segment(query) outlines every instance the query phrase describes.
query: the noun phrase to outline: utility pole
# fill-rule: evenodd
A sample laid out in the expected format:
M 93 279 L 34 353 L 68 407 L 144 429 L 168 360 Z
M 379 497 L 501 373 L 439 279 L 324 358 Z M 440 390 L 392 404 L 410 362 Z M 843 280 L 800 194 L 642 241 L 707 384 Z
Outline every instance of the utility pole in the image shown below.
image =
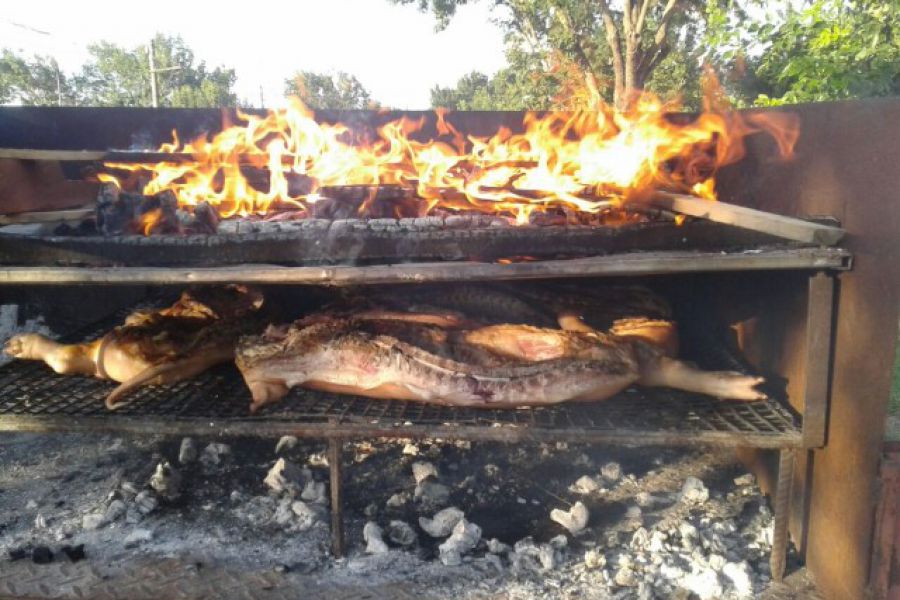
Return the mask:
M 259 88 L 260 103 L 259 107 L 262 108 L 260 109 L 265 108 L 264 94 L 262 85 L 260 85 Z
M 153 39 L 151 37 L 149 44 L 149 65 L 151 88 L 152 107 L 157 108 L 158 106 L 158 97 L 154 51 Z
M 155 66 L 154 45 L 153 38 L 151 38 L 148 47 L 149 63 L 149 67 L 151 87 L 151 95 L 152 105 L 154 108 L 158 108 L 158 94 L 156 74 L 162 72 L 173 71 L 180 70 L 181 67 L 175 66 L 158 69 Z
M 61 81 L 61 77 L 58 63 L 54 58 L 53 63 L 55 68 L 56 76 L 57 96 L 58 102 L 58 106 L 62 106 L 63 102 L 62 100 Z

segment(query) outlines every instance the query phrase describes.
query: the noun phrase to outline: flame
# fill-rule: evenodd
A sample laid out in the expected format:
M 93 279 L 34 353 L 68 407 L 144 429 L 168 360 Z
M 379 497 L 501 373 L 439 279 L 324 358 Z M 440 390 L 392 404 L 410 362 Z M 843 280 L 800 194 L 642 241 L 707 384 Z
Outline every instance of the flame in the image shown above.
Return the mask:
M 608 106 L 571 112 L 525 113 L 521 134 L 502 127 L 489 137 L 465 136 L 448 121 L 446 111 L 436 111 L 436 138 L 419 142 L 427 119 L 402 117 L 379 127 L 375 141 L 358 140 L 346 125 L 316 122 L 314 113 L 293 98 L 288 107 L 259 116 L 238 111 L 238 122 L 213 136 L 180 143 L 177 133 L 159 151 L 189 153 L 194 160 L 141 165 L 106 163 L 109 169 L 134 171 L 149 179 L 141 191 L 148 195 L 171 189 L 182 208 L 208 202 L 224 217 L 266 214 L 274 208 L 307 209 L 323 196 L 323 187 L 355 184 L 376 185 L 397 184 L 414 188 L 422 205 L 419 214 L 429 214 L 437 209 L 507 215 L 518 223 L 528 223 L 531 212 L 558 209 L 592 214 L 639 199 L 657 189 L 715 199 L 715 174 L 718 168 L 742 158 L 746 136 L 762 131 L 775 136 L 781 157 L 790 158 L 798 132 L 795 117 L 787 114 L 736 113 L 729 110 L 713 76 L 709 77 L 704 111 L 695 118 L 671 116 L 680 107 L 648 93 L 642 93 L 621 113 Z M 260 186 L 259 173 L 269 180 Z M 374 194 L 360 208 L 363 213 Z
M 140 228 L 145 236 L 149 236 L 155 227 L 162 219 L 162 208 L 156 208 L 142 214 L 140 217 Z

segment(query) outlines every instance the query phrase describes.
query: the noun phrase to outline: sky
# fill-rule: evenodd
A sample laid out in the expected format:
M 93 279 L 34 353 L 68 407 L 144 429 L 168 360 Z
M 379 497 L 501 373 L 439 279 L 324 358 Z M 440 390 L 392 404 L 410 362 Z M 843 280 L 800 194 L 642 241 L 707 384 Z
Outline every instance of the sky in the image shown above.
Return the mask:
M 490 20 L 489 2 L 478 2 L 462 7 L 447 29 L 436 34 L 432 15 L 420 13 L 414 6 L 396 6 L 385 0 L 330 0 L 258 1 L 245 3 L 157 0 L 141 3 L 82 0 L 75 2 L 32 0 L 25 2 L 4 2 L 0 23 L 0 47 L 55 57 L 64 71 L 76 71 L 88 57 L 86 46 L 101 39 L 130 48 L 147 42 L 155 32 L 180 35 L 198 58 L 212 67 L 220 65 L 237 69 L 237 96 L 258 107 L 262 93 L 266 107 L 283 105 L 284 80 L 296 70 L 333 73 L 343 70 L 356 76 L 378 102 L 394 108 L 409 109 L 429 108 L 429 91 L 434 85 L 449 86 L 474 69 L 490 74 L 505 65 L 502 33 Z

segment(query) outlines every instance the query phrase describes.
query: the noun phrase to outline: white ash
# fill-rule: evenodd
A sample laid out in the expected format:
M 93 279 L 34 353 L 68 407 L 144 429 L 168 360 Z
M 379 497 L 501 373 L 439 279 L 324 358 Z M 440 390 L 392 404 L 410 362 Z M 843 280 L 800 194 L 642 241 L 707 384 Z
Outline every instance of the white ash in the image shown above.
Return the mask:
M 299 500 L 291 503 L 291 510 L 296 516 L 298 529 L 302 531 L 308 530 L 321 521 L 323 515 L 321 510 L 312 505 Z
M 468 522 L 465 518 L 461 518 L 455 525 L 451 534 L 439 547 L 440 557 L 441 562 L 446 566 L 455 566 L 461 564 L 461 557 L 475 548 L 481 538 L 482 531 L 480 527 L 476 524 Z
M 211 442 L 203 450 L 200 456 L 200 462 L 209 467 L 216 466 L 222 463 L 222 462 L 227 456 L 231 454 L 231 449 L 228 444 L 217 442 Z
M 601 467 L 601 475 L 607 480 L 611 482 L 615 482 L 622 478 L 622 469 L 620 464 L 616 462 L 608 462 Z
M 751 486 L 755 485 L 756 481 L 755 476 L 751 473 L 745 473 L 740 476 L 736 477 L 733 481 L 736 486 L 742 487 Z
M 370 521 L 365 524 L 363 531 L 363 535 L 366 546 L 366 552 L 369 554 L 380 554 L 387 553 L 389 549 L 383 538 L 383 530 L 375 523 Z
M 122 481 L 119 487 L 119 493 L 121 497 L 127 500 L 132 500 L 141 492 L 141 488 L 135 483 L 131 481 Z
M 402 507 L 406 505 L 411 499 L 410 494 L 406 492 L 399 492 L 394 494 L 389 497 L 385 504 L 388 509 L 397 509 Z
M 391 520 L 388 526 L 388 538 L 394 543 L 404 547 L 414 546 L 417 543 L 418 537 L 413 527 L 404 521 L 400 520 Z
M 538 544 L 530 536 L 516 542 L 510 555 L 510 565 L 513 572 L 518 575 L 525 576 L 534 573 L 543 573 L 556 569 L 563 561 L 562 551 L 564 547 L 557 541 L 555 545 L 552 540 L 548 543 Z
M 561 525 L 571 533 L 576 534 L 582 531 L 587 525 L 590 515 L 588 510 L 582 502 L 578 501 L 567 510 L 553 509 L 550 514 L 550 518 L 555 522 Z
M 588 475 L 583 475 L 570 486 L 569 490 L 575 493 L 583 495 L 591 494 L 602 489 L 602 486 L 597 482 L 595 478 Z
M 178 462 L 182 465 L 186 465 L 192 463 L 197 460 L 199 453 L 195 440 L 189 437 L 183 438 L 179 449 Z
M 125 536 L 123 543 L 125 548 L 133 548 L 151 541 L 154 535 L 152 530 L 144 528 L 139 528 L 133 530 Z
M 682 487 L 680 497 L 683 502 L 692 503 L 705 503 L 709 498 L 709 490 L 700 479 L 690 476 L 685 481 Z
M 438 471 L 432 462 L 417 461 L 412 464 L 412 473 L 416 484 L 420 484 L 428 478 L 430 477 L 436 479 L 438 478 Z
M 271 490 L 276 493 L 283 493 L 285 492 L 296 493 L 304 488 L 307 481 L 311 479 L 312 475 L 310 470 L 305 467 L 300 467 L 288 460 L 280 457 L 269 470 L 264 480 L 264 484 Z
M 414 500 L 427 509 L 445 506 L 449 502 L 450 490 L 446 485 L 436 482 L 431 479 L 427 479 L 417 484 L 413 496 Z
M 435 514 L 431 519 L 424 517 L 419 517 L 419 525 L 426 533 L 432 537 L 437 538 L 445 537 L 451 534 L 457 523 L 464 518 L 464 513 L 456 507 L 448 507 Z
M 424 591 L 439 589 L 448 600 L 504 595 L 524 600 L 552 597 L 640 598 L 719 597 L 729 600 L 759 595 L 769 578 L 767 563 L 772 533 L 772 517 L 756 486 L 741 479 L 730 455 L 717 450 L 596 448 L 571 444 L 568 450 L 548 445 L 548 457 L 538 460 L 535 446 L 475 444 L 469 449 L 441 442 L 421 443 L 419 455 L 435 465 L 460 514 L 449 531 L 439 537 L 420 532 L 416 543 L 406 546 L 391 537 L 391 520 L 413 523 L 417 517 L 434 526 L 435 511 L 407 502 L 387 507 L 390 496 L 411 497 L 410 461 L 402 454 L 405 442 L 373 442 L 366 462 L 354 467 L 345 488 L 349 560 L 329 559 L 327 508 L 298 499 L 307 483 L 294 494 L 270 492 L 260 479 L 272 462 L 272 442 L 227 441 L 241 454 L 211 470 L 194 466 L 180 469 L 187 482 L 178 504 L 157 503 L 155 492 L 133 482 L 146 482 L 156 461 L 147 457 L 177 455 L 180 439 L 152 442 L 129 438 L 115 444 L 108 436 L 69 436 L 65 445 L 50 437 L 28 442 L 22 451 L 13 451 L 18 434 L 0 442 L 0 512 L 0 552 L 29 543 L 85 543 L 90 560 L 120 562 L 142 556 L 187 556 L 265 571 L 285 564 L 285 577 L 311 568 L 320 579 L 357 585 L 396 581 Z M 610 488 L 597 494 L 610 511 L 591 521 L 577 537 L 547 541 L 548 513 L 533 507 L 531 499 L 551 504 L 557 496 L 570 503 L 580 496 L 567 488 L 584 475 Z M 484 528 L 485 540 L 461 556 L 458 566 L 444 566 L 438 549 L 464 515 Z M 362 526 L 369 520 L 384 527 L 381 539 L 393 550 L 377 555 L 366 555 Z M 86 532 L 81 526 L 84 515 L 96 513 L 102 523 L 115 500 L 127 505 L 125 517 Z M 678 501 L 688 474 L 707 483 L 709 498 L 701 503 Z M 592 466 L 616 462 L 627 474 L 611 485 Z M 322 445 L 303 441 L 292 457 L 314 455 Z M 146 516 L 138 510 L 138 497 L 155 506 Z M 35 527 L 37 508 L 46 519 L 46 528 Z M 509 545 L 530 535 L 536 536 L 510 550 Z M 55 509 L 59 497 L 67 503 Z M 577 462 L 583 453 L 591 460 Z M 59 481 L 68 471 L 73 477 Z
M 587 569 L 599 569 L 605 567 L 607 563 L 605 555 L 597 549 L 592 548 L 586 551 L 584 555 L 584 564 Z
M 155 495 L 151 491 L 143 490 L 136 495 L 134 499 L 134 505 L 141 514 L 146 515 L 154 511 L 158 505 L 158 501 Z
M 110 523 L 117 521 L 120 518 L 125 516 L 127 510 L 127 506 L 124 500 L 116 499 L 109 503 L 104 514 L 105 522 Z
M 280 455 L 288 452 L 296 447 L 299 443 L 299 440 L 296 436 L 286 435 L 280 438 L 276 444 L 275 449 L 275 454 Z
M 106 524 L 106 520 L 105 513 L 101 512 L 94 512 L 83 515 L 82 520 L 82 526 L 84 530 L 90 531 L 98 529 Z
M 163 498 L 170 500 L 176 499 L 181 493 L 182 475 L 167 461 L 163 461 L 158 463 L 154 472 L 149 481 L 149 485 Z
M 324 505 L 328 502 L 325 483 L 310 479 L 307 480 L 300 497 L 304 501 L 315 504 Z

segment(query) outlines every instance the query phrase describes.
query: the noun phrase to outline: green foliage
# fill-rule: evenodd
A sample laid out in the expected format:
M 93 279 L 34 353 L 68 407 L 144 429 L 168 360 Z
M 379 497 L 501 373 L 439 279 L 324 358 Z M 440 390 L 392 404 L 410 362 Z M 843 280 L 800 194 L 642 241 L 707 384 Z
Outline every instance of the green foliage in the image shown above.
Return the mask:
M 900 4 L 895 0 L 817 0 L 803 10 L 789 12 L 781 25 L 777 27 L 767 24 L 761 25 L 753 32 L 770 44 L 757 67 L 757 75 L 764 85 L 755 103 L 765 105 L 893 95 L 900 93 Z
M 550 72 L 538 56 L 513 49 L 507 52 L 509 66 L 490 76 L 474 71 L 460 78 L 454 87 L 444 88 L 437 86 L 431 90 L 431 106 L 436 107 L 444 107 L 456 110 L 543 110 L 552 108 L 556 97 L 561 93 L 563 82 L 559 74 Z
M 599 94 L 608 102 L 613 102 L 615 76 L 612 64 L 612 52 L 608 43 L 599 1 L 595 0 L 490 0 L 495 21 L 504 33 L 509 66 L 488 79 L 483 88 L 473 89 L 471 75 L 461 79 L 455 93 L 449 88 L 437 88 L 432 91 L 432 104 L 499 109 L 511 108 L 518 109 L 570 108 L 584 104 L 590 92 L 585 79 L 593 75 Z M 694 106 L 699 95 L 699 30 L 704 7 L 696 0 L 682 0 L 663 38 L 672 49 L 651 73 L 646 86 L 669 97 L 682 95 Z M 474 0 L 390 0 L 397 4 L 413 5 L 434 15 L 439 29 L 446 26 L 458 7 Z M 652 2 L 648 11 L 640 50 L 649 52 L 655 43 L 653 34 L 662 16 L 665 2 Z M 621 8 L 616 9 L 617 3 L 612 3 L 613 20 L 622 31 L 623 19 Z
M 35 56 L 29 59 L 17 55 L 5 48 L 0 59 L 0 103 L 11 103 L 29 105 L 39 105 L 74 104 L 74 94 L 71 79 L 61 72 L 55 59 L 48 57 Z
M 298 97 L 309 107 L 315 109 L 356 109 L 373 108 L 378 106 L 361 82 L 354 76 L 344 72 L 340 72 L 335 75 L 321 74 L 305 71 L 301 71 L 285 81 L 285 95 Z
M 60 73 L 59 87 L 61 94 L 57 94 L 57 66 L 52 59 L 39 57 L 29 60 L 4 49 L 0 69 L 0 100 L 28 105 L 57 104 L 61 95 L 63 104 L 97 106 L 152 106 L 148 52 L 148 45 L 128 49 L 106 42 L 89 45 L 90 58 L 76 75 L 70 76 Z M 234 70 L 221 67 L 209 69 L 204 61 L 196 61 L 194 55 L 181 38 L 158 34 L 153 40 L 155 68 L 166 70 L 157 74 L 159 105 L 167 107 L 208 107 L 234 105 L 238 100 L 232 89 L 236 79 Z

